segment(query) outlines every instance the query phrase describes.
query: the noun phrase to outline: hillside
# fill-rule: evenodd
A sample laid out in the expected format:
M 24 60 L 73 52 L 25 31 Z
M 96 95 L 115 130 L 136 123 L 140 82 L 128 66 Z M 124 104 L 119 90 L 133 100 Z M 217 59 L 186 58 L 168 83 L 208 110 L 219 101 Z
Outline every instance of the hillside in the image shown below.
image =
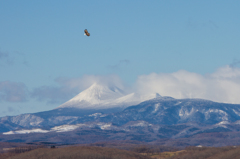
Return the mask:
M 240 157 L 240 147 L 223 147 L 219 148 L 213 147 L 191 147 L 187 148 L 181 153 L 175 156 L 167 158 L 168 159 L 239 159 Z
M 53 149 L 47 148 L 42 148 L 20 154 L 17 155 L 9 158 L 10 159 L 40 159 L 38 158 L 47 159 L 149 159 L 149 157 L 142 155 L 138 153 L 129 151 L 111 148 L 95 147 L 80 146 L 77 146 L 73 147 L 57 148 Z
M 200 145 L 196 147 L 186 147 L 185 149 L 179 150 L 172 147 L 166 147 L 158 145 L 141 145 L 137 146 L 133 144 L 126 144 L 116 143 L 112 144 L 102 143 L 103 145 L 99 143 L 94 146 L 72 146 L 57 148 L 39 148 L 29 151 L 22 152 L 10 151 L 7 153 L 0 153 L 0 159 L 27 159 L 25 158 L 33 159 L 37 159 L 41 158 L 46 159 L 239 159 L 240 153 L 240 147 L 233 146 L 223 147 L 203 147 Z M 123 150 L 123 145 L 125 145 L 128 150 Z M 117 146 L 119 148 L 112 148 Z

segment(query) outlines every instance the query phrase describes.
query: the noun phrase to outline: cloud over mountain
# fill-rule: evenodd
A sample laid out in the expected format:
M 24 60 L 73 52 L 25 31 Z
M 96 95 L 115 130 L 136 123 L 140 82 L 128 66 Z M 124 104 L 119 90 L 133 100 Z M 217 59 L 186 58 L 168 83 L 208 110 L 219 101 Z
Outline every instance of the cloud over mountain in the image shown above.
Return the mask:
M 240 89 L 240 68 L 232 67 L 227 65 L 218 69 L 215 73 L 203 75 L 182 70 L 172 73 L 152 73 L 148 75 L 143 75 L 139 76 L 136 82 L 135 86 L 138 91 L 147 93 L 156 92 L 163 96 L 170 96 L 176 98 L 200 98 L 207 99 L 219 102 L 234 103 L 240 103 L 240 97 L 239 99 Z
M 42 101 L 46 101 L 51 104 L 61 104 L 72 98 L 79 93 L 88 88 L 94 83 L 106 86 L 115 86 L 128 93 L 133 93 L 133 92 L 144 95 L 158 93 L 162 96 L 169 96 L 180 99 L 183 98 L 199 98 L 206 99 L 218 102 L 233 103 L 240 103 L 239 93 L 240 95 L 240 68 L 227 65 L 218 69 L 214 73 L 202 75 L 197 73 L 189 72 L 185 70 L 180 70 L 173 73 L 153 73 L 146 75 L 140 75 L 132 87 L 127 87 L 118 75 L 85 75 L 79 78 L 59 78 L 55 80 L 57 86 L 41 86 L 32 90 L 30 93 L 30 97 Z M 4 81 L 0 83 L 0 100 L 10 102 L 21 102 L 26 101 L 29 92 L 28 91 L 26 86 L 22 83 Z
M 75 88 L 79 90 L 77 91 L 81 91 L 86 89 L 92 85 L 93 83 L 97 83 L 99 84 L 111 86 L 112 85 L 116 86 L 122 89 L 126 86 L 124 84 L 123 82 L 118 75 L 83 75 L 82 77 L 78 78 L 60 78 L 56 79 L 56 82 L 63 86 L 66 86 L 70 88 Z
M 116 86 L 122 89 L 124 88 L 123 82 L 121 80 L 117 75 L 89 75 L 84 75 L 83 77 L 79 78 L 59 78 L 54 81 L 59 85 L 57 86 L 42 86 L 34 89 L 31 93 L 31 97 L 35 98 L 40 101 L 46 101 L 51 104 L 55 103 L 59 103 L 60 104 L 67 101 L 68 100 L 79 93 L 80 92 L 86 89 L 92 85 L 94 83 L 96 83 L 107 86 Z
M 52 104 L 62 104 L 60 103 L 64 102 L 70 98 L 75 95 L 75 91 L 72 89 L 67 88 L 69 87 L 59 86 L 61 87 L 47 86 L 43 86 L 36 88 L 31 92 L 31 96 L 32 98 L 36 98 L 39 101 L 47 101 L 47 103 Z

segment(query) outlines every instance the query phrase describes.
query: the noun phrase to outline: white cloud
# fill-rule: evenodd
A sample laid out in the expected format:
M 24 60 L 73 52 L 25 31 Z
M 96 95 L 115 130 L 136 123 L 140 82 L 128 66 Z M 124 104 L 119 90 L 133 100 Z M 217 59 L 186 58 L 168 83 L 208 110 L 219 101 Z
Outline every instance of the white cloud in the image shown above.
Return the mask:
M 62 86 L 57 87 L 53 86 L 42 86 L 37 88 L 36 88 L 30 93 L 31 97 L 35 98 L 39 101 L 47 101 L 47 103 L 52 104 L 60 104 L 68 100 L 74 96 L 75 94 L 76 96 L 76 91 L 73 89 L 68 88 L 70 87 Z
M 240 68 L 235 67 L 231 67 L 227 65 L 227 66 L 222 67 L 210 74 L 203 75 L 195 73 L 182 70 L 172 73 L 152 73 L 148 75 L 143 75 L 139 76 L 134 85 L 132 89 L 131 87 L 132 92 L 137 92 L 143 94 L 147 94 L 158 93 L 163 96 L 169 96 L 180 99 L 183 98 L 199 98 L 206 99 L 219 102 L 232 103 L 236 103 L 240 104 Z M 39 87 L 33 90 L 31 96 L 41 101 L 47 101 L 50 103 L 61 103 L 65 102 L 89 87 L 94 83 L 98 83 L 104 85 L 113 85 L 118 87 L 126 92 L 129 92 L 130 88 L 126 88 L 125 85 L 120 78 L 116 75 L 85 75 L 79 78 L 60 78 L 56 79 L 56 83 L 60 86 L 55 87 L 51 86 L 45 86 Z
M 120 89 L 124 89 L 124 87 L 123 83 L 120 78 L 116 75 L 84 75 L 83 77 L 79 78 L 59 78 L 55 80 L 59 85 L 60 86 L 42 86 L 34 89 L 31 93 L 31 97 L 35 98 L 40 101 L 46 101 L 51 104 L 59 104 L 63 103 L 72 98 L 79 93 L 84 90 L 91 86 L 94 83 L 98 83 L 98 84 L 111 86 L 113 85 L 119 87 Z
M 172 73 L 159 73 L 161 74 L 152 73 L 148 75 L 143 75 L 139 76 L 136 82 L 135 87 L 137 91 L 144 93 L 152 93 L 156 92 L 163 96 L 170 96 L 176 98 L 198 98 L 207 99 L 219 102 L 232 103 L 240 103 L 240 68 L 232 67 L 228 66 L 220 68 L 215 72 L 211 74 L 202 75 L 182 70 Z
M 116 75 L 85 75 L 79 78 L 70 78 L 72 79 L 66 78 L 59 78 L 55 81 L 58 83 L 64 86 L 66 86 L 72 89 L 75 88 L 76 88 L 80 91 L 81 91 L 88 88 L 89 87 L 94 83 L 98 83 L 99 84 L 111 86 L 112 85 L 119 87 L 120 89 L 124 89 L 125 87 L 122 80 Z

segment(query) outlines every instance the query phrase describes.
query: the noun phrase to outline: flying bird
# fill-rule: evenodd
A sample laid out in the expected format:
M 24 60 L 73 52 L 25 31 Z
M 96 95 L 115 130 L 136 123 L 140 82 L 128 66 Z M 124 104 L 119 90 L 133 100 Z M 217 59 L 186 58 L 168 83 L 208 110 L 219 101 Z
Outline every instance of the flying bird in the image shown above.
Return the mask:
M 90 36 L 90 34 L 87 30 L 87 29 L 84 30 L 85 34 L 83 35 Z

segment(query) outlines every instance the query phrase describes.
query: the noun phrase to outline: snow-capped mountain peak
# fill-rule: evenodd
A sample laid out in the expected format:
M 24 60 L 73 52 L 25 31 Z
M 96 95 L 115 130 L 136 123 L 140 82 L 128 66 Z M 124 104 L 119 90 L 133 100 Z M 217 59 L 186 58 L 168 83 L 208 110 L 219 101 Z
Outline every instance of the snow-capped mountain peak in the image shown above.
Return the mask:
M 123 91 L 116 87 L 112 86 L 113 87 L 107 86 L 105 86 L 95 83 L 92 85 L 87 89 L 80 93 L 71 100 L 74 101 L 80 101 L 84 100 L 89 102 L 92 103 L 96 104 L 98 101 L 103 100 L 115 99 L 120 97 L 123 96 Z
M 136 93 L 126 94 L 125 95 L 124 91 L 115 86 L 110 86 L 102 85 L 95 83 L 92 85 L 87 89 L 81 92 L 77 95 L 65 103 L 56 108 L 70 108 L 91 109 L 101 109 L 112 108 L 121 107 L 123 108 L 127 106 L 138 104 L 141 102 L 155 98 L 162 97 L 157 93 L 150 94 L 144 95 Z
M 59 106 L 58 108 L 70 107 L 87 108 L 91 108 L 90 105 L 101 105 L 105 103 L 105 104 L 111 102 L 111 101 L 120 97 L 124 96 L 124 94 L 122 90 L 117 87 L 113 86 L 106 86 L 95 83 L 92 85 L 87 89 L 81 92 L 77 95 L 65 103 Z

